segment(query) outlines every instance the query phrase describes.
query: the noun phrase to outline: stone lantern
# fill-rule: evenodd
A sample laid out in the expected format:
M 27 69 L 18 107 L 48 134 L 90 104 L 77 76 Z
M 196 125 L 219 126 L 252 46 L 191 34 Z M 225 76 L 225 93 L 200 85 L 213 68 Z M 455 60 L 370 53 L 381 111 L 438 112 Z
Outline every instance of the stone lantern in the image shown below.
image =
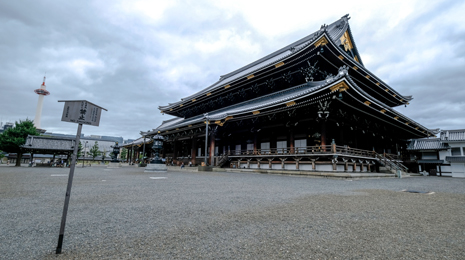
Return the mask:
M 116 163 L 120 162 L 117 157 L 120 152 L 120 147 L 118 145 L 118 141 L 117 143 L 116 141 L 114 146 L 110 146 L 114 149 L 113 150 L 111 154 L 111 158 L 112 158 L 111 162 L 118 162 Z
M 110 147 L 113 148 L 112 153 L 111 151 L 110 155 L 112 159 L 109 164 L 108 167 L 109 168 L 117 168 L 121 167 L 121 162 L 120 162 L 117 157 L 120 152 L 120 148 L 121 148 L 118 144 L 118 142 L 115 142 L 115 145 Z M 103 158 L 102 156 L 102 160 L 103 162 Z
M 153 143 L 152 147 L 151 147 L 155 154 L 155 157 L 150 162 L 147 166 L 144 171 L 147 172 L 154 172 L 167 171 L 167 168 L 165 164 L 161 159 L 159 155 L 161 150 L 163 147 L 163 143 L 164 137 L 158 134 L 152 137 Z

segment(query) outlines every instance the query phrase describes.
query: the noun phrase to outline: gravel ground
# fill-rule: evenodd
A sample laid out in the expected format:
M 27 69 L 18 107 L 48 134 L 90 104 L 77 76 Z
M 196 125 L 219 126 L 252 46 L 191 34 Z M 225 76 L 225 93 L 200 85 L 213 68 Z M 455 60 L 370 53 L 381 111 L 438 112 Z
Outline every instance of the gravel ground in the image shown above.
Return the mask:
M 0 259 L 330 259 L 465 259 L 465 179 L 431 177 L 391 178 L 351 180 L 243 173 L 197 172 L 144 173 L 142 168 L 125 167 L 117 169 L 107 169 L 103 167 L 76 168 L 68 215 L 62 255 L 55 254 L 69 169 L 13 167 L 2 166 L 0 172 Z M 436 192 L 430 195 L 399 192 L 404 189 Z M 149 177 L 167 177 L 153 180 Z

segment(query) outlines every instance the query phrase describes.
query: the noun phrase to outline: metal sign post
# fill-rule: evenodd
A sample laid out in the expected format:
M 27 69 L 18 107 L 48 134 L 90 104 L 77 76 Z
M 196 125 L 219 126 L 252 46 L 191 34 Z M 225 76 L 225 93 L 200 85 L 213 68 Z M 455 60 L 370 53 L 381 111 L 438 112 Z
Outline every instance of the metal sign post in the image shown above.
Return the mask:
M 100 118 L 101 110 L 107 110 L 94 104 L 84 100 L 75 100 L 71 101 L 57 101 L 60 102 L 65 102 L 65 106 L 63 111 L 62 120 L 66 122 L 79 123 L 78 127 L 75 144 L 70 167 L 70 171 L 68 181 L 63 211 L 59 234 L 58 243 L 56 250 L 56 254 L 60 254 L 62 251 L 62 246 L 64 238 L 64 233 L 68 208 L 71 192 L 72 185 L 78 150 L 81 134 L 83 124 L 98 126 Z

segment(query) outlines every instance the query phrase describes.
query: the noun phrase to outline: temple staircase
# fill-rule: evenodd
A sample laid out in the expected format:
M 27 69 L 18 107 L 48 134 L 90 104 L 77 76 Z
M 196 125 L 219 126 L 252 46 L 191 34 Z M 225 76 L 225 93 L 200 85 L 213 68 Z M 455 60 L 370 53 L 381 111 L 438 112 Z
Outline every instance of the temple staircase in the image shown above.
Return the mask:
M 376 152 L 376 157 L 382 166 L 380 169 L 381 171 L 386 170 L 394 174 L 396 174 L 396 176 L 399 176 L 399 174 L 404 175 L 406 175 L 408 168 L 402 164 L 403 163 L 399 160 L 394 158 L 390 155 L 386 154 L 377 154 Z
M 217 164 L 216 166 L 221 168 L 223 166 L 228 162 L 229 162 L 229 159 L 227 154 L 223 154 L 225 155 L 221 155 L 218 159 Z

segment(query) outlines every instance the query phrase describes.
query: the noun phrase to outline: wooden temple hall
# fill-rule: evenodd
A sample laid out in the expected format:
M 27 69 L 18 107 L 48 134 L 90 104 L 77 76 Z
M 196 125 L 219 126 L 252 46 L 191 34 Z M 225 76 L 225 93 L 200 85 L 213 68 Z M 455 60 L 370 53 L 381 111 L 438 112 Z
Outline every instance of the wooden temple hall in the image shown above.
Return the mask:
M 151 131 L 141 133 L 146 136 L 161 134 L 165 140 L 163 156 L 176 162 L 199 164 L 204 160 L 206 126 L 208 122 L 208 164 L 226 167 L 335 171 L 374 171 L 376 165 L 391 166 L 392 170 L 403 168 L 399 156 L 406 147 L 407 139 L 435 136 L 436 132 L 425 127 L 393 109 L 394 107 L 408 105 L 413 97 L 403 95 L 384 82 L 365 67 L 348 23 L 350 17 L 346 15 L 329 25 L 322 25 L 319 30 L 250 64 L 222 76 L 212 85 L 179 101 L 160 107 L 161 113 L 175 116 Z

